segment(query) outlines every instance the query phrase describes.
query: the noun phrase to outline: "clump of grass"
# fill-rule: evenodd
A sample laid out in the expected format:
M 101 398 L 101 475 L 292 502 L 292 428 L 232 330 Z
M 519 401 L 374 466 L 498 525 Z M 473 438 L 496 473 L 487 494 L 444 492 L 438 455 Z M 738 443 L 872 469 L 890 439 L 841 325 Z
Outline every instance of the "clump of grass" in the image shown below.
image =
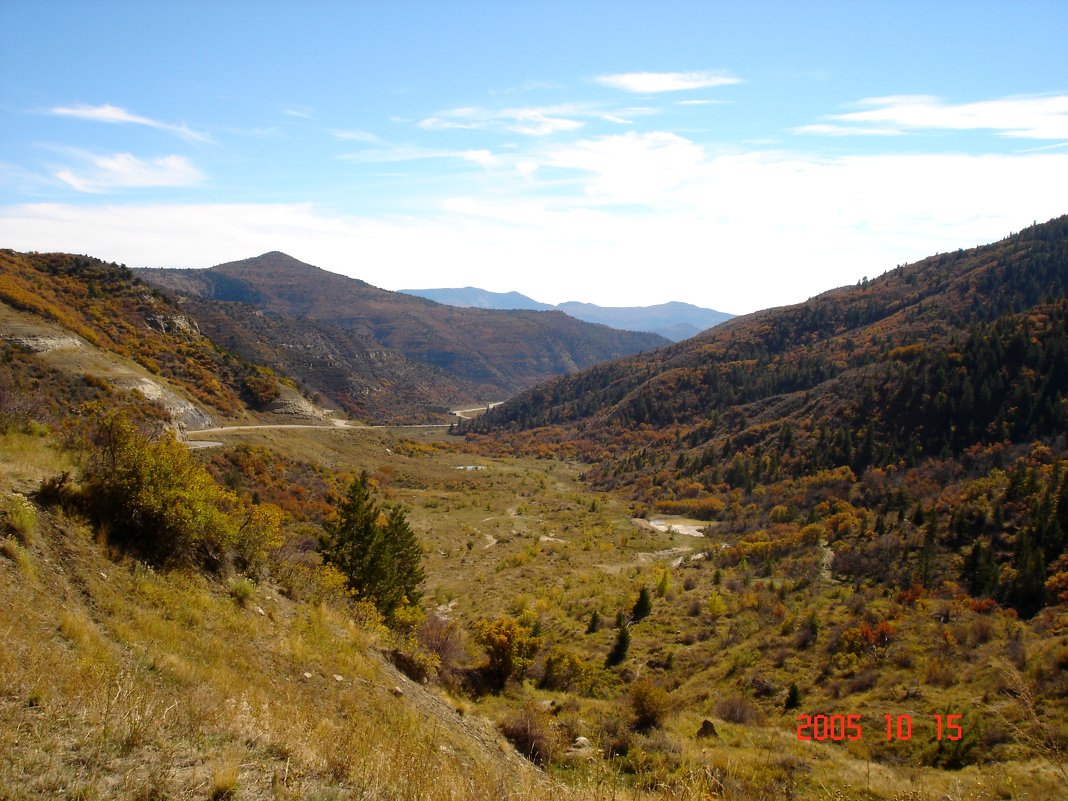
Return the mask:
M 254 584 L 248 579 L 244 577 L 240 577 L 231 582 L 229 588 L 229 594 L 241 607 L 245 607 L 252 598 L 255 590 Z
M 37 515 L 34 505 L 22 495 L 17 493 L 11 493 L 0 498 L 0 513 L 6 521 L 9 527 L 24 544 L 31 543 L 37 531 Z
M 33 578 L 35 574 L 33 563 L 29 553 L 14 537 L 7 537 L 0 540 L 0 553 L 15 563 L 22 574 L 28 578 Z
M 231 758 L 216 763 L 213 767 L 212 779 L 209 796 L 212 801 L 224 801 L 237 798 L 239 789 L 239 767 Z

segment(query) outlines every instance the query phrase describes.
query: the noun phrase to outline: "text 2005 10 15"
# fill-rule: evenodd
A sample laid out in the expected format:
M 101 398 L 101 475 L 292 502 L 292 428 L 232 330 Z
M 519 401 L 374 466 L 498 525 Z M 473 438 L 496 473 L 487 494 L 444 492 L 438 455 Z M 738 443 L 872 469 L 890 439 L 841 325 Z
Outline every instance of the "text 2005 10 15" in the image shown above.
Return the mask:
M 814 715 L 802 714 L 797 717 L 797 739 L 804 741 L 834 741 L 859 740 L 863 739 L 863 720 L 861 714 L 833 715 L 818 714 Z M 913 732 L 913 717 L 907 714 L 895 715 L 883 714 L 885 740 L 911 740 Z M 959 740 L 963 737 L 962 714 L 932 715 L 935 726 L 935 736 L 937 740 Z

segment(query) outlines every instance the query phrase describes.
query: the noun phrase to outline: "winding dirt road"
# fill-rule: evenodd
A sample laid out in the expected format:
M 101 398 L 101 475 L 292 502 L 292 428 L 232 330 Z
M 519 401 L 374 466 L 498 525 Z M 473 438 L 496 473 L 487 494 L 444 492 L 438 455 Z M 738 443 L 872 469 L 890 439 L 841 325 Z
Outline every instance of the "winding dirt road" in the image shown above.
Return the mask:
M 202 435 L 225 434 L 244 431 L 294 429 L 313 429 L 332 430 L 355 429 L 409 429 L 448 428 L 450 424 L 364 424 L 342 419 L 329 418 L 329 424 L 312 424 L 284 423 L 224 426 L 186 431 L 182 436 L 182 440 L 189 449 L 197 449 L 220 447 L 225 443 L 212 439 L 193 439 Z M 470 419 L 466 414 L 487 410 L 501 404 L 501 401 L 450 411 L 450 414 L 462 420 Z

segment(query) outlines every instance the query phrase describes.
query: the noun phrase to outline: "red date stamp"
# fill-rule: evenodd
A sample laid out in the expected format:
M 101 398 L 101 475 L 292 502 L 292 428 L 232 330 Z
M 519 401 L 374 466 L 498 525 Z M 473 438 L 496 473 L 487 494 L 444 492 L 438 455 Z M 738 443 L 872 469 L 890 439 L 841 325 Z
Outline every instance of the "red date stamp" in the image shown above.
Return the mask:
M 802 714 L 797 716 L 797 739 L 801 741 L 832 741 L 837 742 L 862 740 L 863 736 L 863 717 L 859 714 L 833 715 L 820 714 L 814 715 Z M 934 719 L 936 740 L 945 740 L 958 741 L 963 737 L 962 714 L 936 714 L 931 717 Z M 913 734 L 913 719 L 911 715 L 905 714 L 896 715 L 884 714 L 886 741 L 899 740 L 906 741 L 911 739 Z

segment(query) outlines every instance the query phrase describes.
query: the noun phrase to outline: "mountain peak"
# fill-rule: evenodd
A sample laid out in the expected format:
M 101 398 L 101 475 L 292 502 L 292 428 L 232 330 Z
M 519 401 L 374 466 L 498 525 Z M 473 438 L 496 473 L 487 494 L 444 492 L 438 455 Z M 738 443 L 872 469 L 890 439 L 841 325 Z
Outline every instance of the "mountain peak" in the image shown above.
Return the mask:
M 280 251 L 271 251 L 255 257 L 216 265 L 212 269 L 216 271 L 223 271 L 232 272 L 252 268 L 260 270 L 316 272 L 327 272 L 316 266 L 303 262 L 296 258 Z

